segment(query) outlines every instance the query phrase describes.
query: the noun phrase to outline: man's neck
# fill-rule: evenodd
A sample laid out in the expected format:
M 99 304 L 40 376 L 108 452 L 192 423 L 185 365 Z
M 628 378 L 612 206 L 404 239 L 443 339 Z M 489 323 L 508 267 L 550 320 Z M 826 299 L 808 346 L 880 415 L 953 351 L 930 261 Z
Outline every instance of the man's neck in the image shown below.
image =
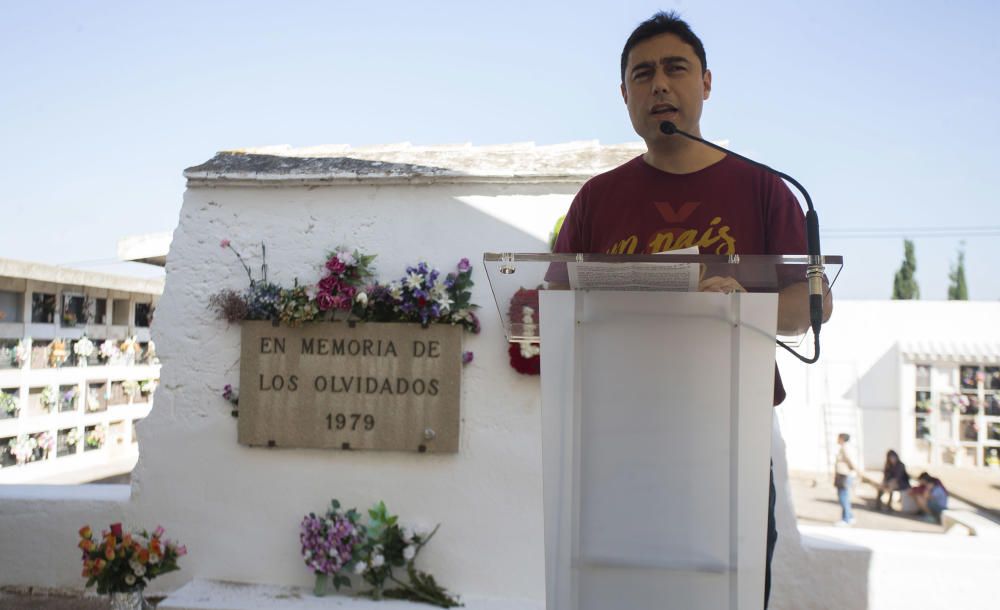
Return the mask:
M 701 170 L 722 160 L 726 155 L 721 152 L 704 145 L 679 136 L 673 136 L 667 141 L 647 142 L 647 151 L 643 156 L 644 161 L 649 165 L 662 171 L 674 174 L 688 174 Z

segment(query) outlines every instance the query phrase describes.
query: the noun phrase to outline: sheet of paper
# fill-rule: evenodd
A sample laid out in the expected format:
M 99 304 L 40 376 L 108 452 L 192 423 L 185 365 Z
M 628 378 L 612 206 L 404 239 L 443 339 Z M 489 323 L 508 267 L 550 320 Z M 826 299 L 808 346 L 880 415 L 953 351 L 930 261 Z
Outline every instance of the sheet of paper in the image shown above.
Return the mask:
M 573 289 L 650 291 L 695 291 L 698 285 L 701 266 L 697 263 L 588 263 L 567 263 L 570 284 Z M 698 246 L 667 252 L 662 254 L 699 254 Z

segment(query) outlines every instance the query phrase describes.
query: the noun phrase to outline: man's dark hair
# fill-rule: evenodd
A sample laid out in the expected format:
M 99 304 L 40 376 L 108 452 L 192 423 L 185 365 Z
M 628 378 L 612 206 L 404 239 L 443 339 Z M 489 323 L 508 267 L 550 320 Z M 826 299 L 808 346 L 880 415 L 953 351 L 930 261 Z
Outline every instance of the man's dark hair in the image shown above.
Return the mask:
M 705 50 L 701 41 L 686 22 L 675 12 L 665 12 L 661 11 L 639 24 L 626 41 L 621 57 L 621 79 L 624 84 L 629 53 L 634 46 L 650 38 L 663 34 L 673 34 L 692 47 L 701 64 L 702 74 L 707 70 L 707 62 Z

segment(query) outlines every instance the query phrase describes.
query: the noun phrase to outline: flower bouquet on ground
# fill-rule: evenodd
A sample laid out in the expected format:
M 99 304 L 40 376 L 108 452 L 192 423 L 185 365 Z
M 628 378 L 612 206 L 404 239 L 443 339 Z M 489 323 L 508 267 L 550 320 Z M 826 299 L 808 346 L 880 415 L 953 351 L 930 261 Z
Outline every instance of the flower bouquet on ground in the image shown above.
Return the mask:
M 82 576 L 87 579 L 86 586 L 96 586 L 98 594 L 140 592 L 155 577 L 170 572 L 179 570 L 178 559 L 187 553 L 186 547 L 162 538 L 165 530 L 158 526 L 151 534 L 145 530 L 124 532 L 121 522 L 110 525 L 110 530 L 102 531 L 100 538 L 95 538 L 89 524 L 79 530 L 80 539 L 78 546 L 83 552 L 82 558 L 83 566 Z
M 311 513 L 303 518 L 300 528 L 301 553 L 306 565 L 312 569 L 316 577 L 314 592 L 317 596 L 325 595 L 328 578 L 332 575 L 332 581 L 336 590 L 351 586 L 349 577 L 341 573 L 352 560 L 355 548 L 361 544 L 364 534 L 358 523 L 360 517 L 355 510 L 342 512 L 338 500 L 333 500 L 325 515 L 321 516 Z
M 332 574 L 335 588 L 351 587 L 351 575 L 360 577 L 371 588 L 358 594 L 377 600 L 385 598 L 404 599 L 445 608 L 457 607 L 462 605 L 436 582 L 433 576 L 415 569 L 415 560 L 420 551 L 434 535 L 437 529 L 403 527 L 398 522 L 398 517 L 389 513 L 383 501 L 368 510 L 368 522 L 364 523 L 360 514 L 354 509 L 342 512 L 338 500 L 333 500 L 325 516 L 319 517 L 312 513 L 304 517 L 300 531 L 303 559 L 317 576 L 316 595 L 324 594 L 327 575 Z M 402 580 L 393 573 L 395 568 L 406 568 L 407 581 Z

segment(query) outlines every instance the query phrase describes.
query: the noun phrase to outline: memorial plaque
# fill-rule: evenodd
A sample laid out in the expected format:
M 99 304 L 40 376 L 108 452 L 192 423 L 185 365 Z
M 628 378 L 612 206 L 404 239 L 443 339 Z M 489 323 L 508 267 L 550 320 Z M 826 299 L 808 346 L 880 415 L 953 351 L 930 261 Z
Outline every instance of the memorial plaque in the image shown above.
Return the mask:
M 462 327 L 435 324 L 425 329 L 418 324 L 321 322 L 292 327 L 264 321 L 244 321 L 242 325 L 238 443 L 254 446 L 415 451 L 433 453 L 453 453 L 458 451 L 461 386 Z

